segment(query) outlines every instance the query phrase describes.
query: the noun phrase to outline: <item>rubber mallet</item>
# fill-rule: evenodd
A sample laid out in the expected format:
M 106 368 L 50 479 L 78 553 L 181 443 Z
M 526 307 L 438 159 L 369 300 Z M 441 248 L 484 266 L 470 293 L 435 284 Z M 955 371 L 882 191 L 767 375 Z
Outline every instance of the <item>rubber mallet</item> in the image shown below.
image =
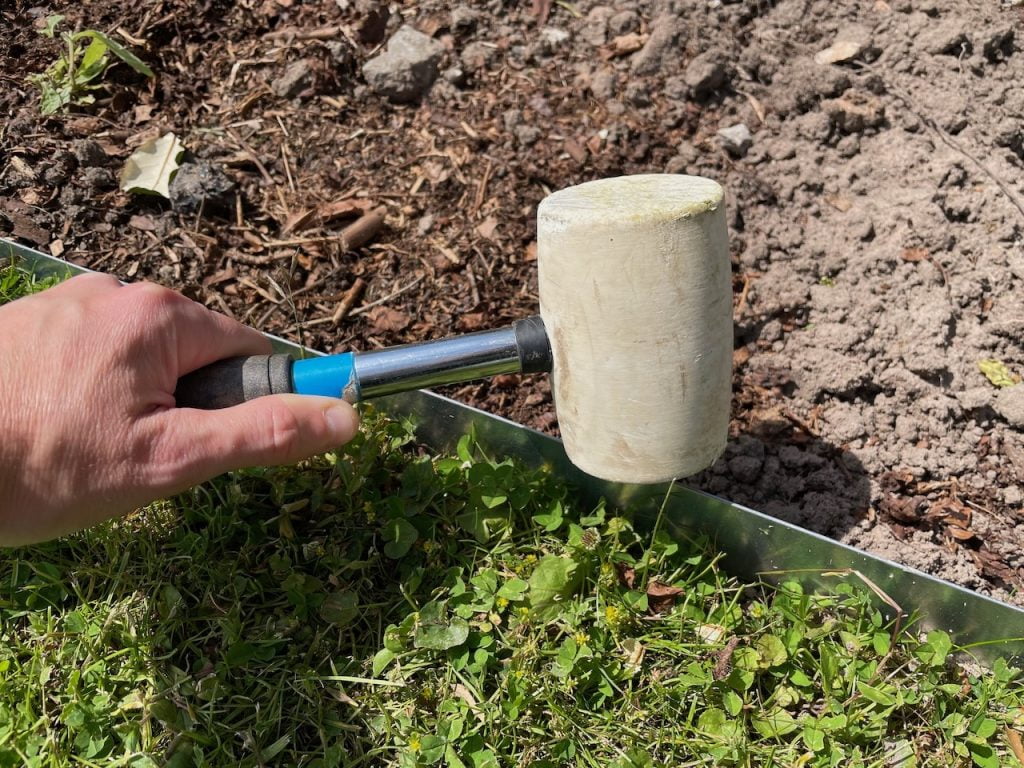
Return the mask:
M 586 472 L 609 481 L 652 483 L 688 476 L 712 464 L 725 447 L 729 419 L 732 347 L 731 277 L 722 187 L 705 177 L 651 174 L 603 179 L 564 189 L 545 198 L 538 209 L 538 254 L 540 317 L 526 318 L 508 328 L 366 352 L 355 352 L 295 361 L 285 354 L 224 360 L 181 378 L 175 396 L 179 407 L 219 408 L 280 391 L 341 397 L 350 401 L 505 373 L 551 371 L 558 422 L 569 459 Z

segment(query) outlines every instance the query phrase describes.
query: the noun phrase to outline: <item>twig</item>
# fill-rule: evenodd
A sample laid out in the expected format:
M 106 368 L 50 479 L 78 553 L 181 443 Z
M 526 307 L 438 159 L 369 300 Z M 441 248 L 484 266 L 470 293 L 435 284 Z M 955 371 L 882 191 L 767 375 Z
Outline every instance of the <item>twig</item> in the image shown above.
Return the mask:
M 241 147 L 244 152 L 248 154 L 250 158 L 257 167 L 266 182 L 271 185 L 275 184 L 273 179 L 253 149 L 234 132 L 230 129 L 226 129 L 227 134 L 237 145 Z
M 385 303 L 410 290 L 417 285 L 423 280 L 424 276 L 422 275 L 405 286 L 381 298 L 367 304 L 361 306 L 351 311 L 349 316 L 354 316 L 362 314 L 375 307 Z
M 486 165 L 474 199 L 474 202 L 470 210 L 470 215 L 475 215 L 483 205 L 485 194 L 493 169 L 493 165 L 492 161 L 488 156 Z
M 296 27 L 287 27 L 264 34 L 261 39 L 270 41 L 283 40 L 329 40 L 335 38 L 344 31 L 341 25 L 331 25 L 312 29 L 304 29 Z
M 335 325 L 339 324 L 344 318 L 348 316 L 365 291 L 367 284 L 365 280 L 357 277 L 350 288 L 345 293 L 337 309 L 331 319 Z
M 354 222 L 341 231 L 341 239 L 345 250 L 353 250 L 369 242 L 376 234 L 384 223 L 386 211 L 385 207 L 378 207 L 364 214 Z
M 476 280 L 474 271 L 470 265 L 467 265 L 466 272 L 470 284 L 472 296 L 474 302 L 474 306 L 479 306 L 481 302 L 481 299 Z
M 288 152 L 285 144 L 281 143 L 281 154 L 290 190 L 293 194 L 296 193 L 296 188 L 288 160 Z

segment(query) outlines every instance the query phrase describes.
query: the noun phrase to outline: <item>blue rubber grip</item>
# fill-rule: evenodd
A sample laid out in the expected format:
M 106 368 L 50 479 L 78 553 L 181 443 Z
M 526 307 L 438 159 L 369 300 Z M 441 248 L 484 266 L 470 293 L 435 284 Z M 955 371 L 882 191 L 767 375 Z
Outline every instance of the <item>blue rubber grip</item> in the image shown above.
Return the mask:
M 294 361 L 292 369 L 293 391 L 298 394 L 324 396 L 341 398 L 354 403 L 360 399 L 359 387 L 355 372 L 353 352 Z

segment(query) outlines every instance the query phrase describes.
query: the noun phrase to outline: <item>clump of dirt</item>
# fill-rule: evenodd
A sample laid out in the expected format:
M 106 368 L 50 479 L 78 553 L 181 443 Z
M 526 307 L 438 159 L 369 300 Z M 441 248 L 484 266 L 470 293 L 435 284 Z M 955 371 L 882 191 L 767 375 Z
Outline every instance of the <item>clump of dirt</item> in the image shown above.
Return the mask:
M 1024 603 L 1024 402 L 1024 385 L 997 390 L 978 369 L 979 360 L 998 359 L 1016 376 L 1024 372 L 1024 183 L 1024 58 L 1020 9 L 976 0 L 878 0 L 850 5 L 817 0 L 651 0 L 466 4 L 275 0 L 97 0 L 86 7 L 55 2 L 46 10 L 15 0 L 0 47 L 0 106 L 8 121 L 0 139 L 0 231 L 122 278 L 157 280 L 259 328 L 328 350 L 379 346 L 494 326 L 536 311 L 534 216 L 537 203 L 553 189 L 609 175 L 663 171 L 710 175 L 727 187 L 736 292 L 736 336 L 733 439 L 723 459 L 689 483 L 1008 601 Z M 134 46 L 159 74 L 153 82 L 116 67 L 94 106 L 59 118 L 41 119 L 24 76 L 43 70 L 60 45 L 36 34 L 44 13 L 67 12 L 69 23 L 104 29 Z M 190 148 L 189 197 L 170 202 L 126 196 L 117 189 L 117 171 L 133 147 L 170 129 Z M 558 431 L 546 379 L 506 376 L 453 389 L 454 396 L 542 429 Z M 371 210 L 384 212 L 384 225 L 357 247 L 345 227 Z

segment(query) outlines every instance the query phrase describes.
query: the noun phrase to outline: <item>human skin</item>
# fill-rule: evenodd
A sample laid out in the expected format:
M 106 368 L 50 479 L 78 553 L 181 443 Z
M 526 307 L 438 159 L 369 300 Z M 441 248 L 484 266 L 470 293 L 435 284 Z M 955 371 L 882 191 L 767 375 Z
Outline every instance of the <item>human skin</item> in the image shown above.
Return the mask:
M 219 411 L 176 408 L 173 393 L 179 377 L 209 363 L 232 356 L 270 353 L 270 342 L 259 333 L 161 286 L 145 282 L 124 286 L 108 275 L 83 275 L 48 290 L 0 307 L 0 546 L 26 544 L 60 536 L 128 512 L 158 498 L 174 494 L 224 472 L 242 467 L 287 464 L 335 448 L 354 437 L 359 419 L 351 405 L 336 399 L 291 395 L 272 395 Z

